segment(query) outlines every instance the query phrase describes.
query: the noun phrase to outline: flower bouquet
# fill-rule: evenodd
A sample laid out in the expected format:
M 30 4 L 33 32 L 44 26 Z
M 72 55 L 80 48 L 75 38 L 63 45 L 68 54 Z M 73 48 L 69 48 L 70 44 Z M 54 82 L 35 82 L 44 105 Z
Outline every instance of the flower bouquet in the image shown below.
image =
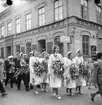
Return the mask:
M 34 66 L 34 71 L 37 76 L 41 77 L 42 76 L 44 72 L 44 68 L 41 63 L 35 63 Z
M 57 61 L 53 61 L 52 68 L 54 71 L 54 75 L 58 77 L 59 78 L 63 78 L 64 70 L 63 64 L 64 66 L 63 62 L 62 64 L 60 60 L 55 60 Z
M 74 80 L 78 78 L 78 72 L 79 74 L 78 69 L 78 67 L 74 64 L 73 64 L 70 66 L 70 70 L 71 78 Z
M 15 73 L 15 66 L 12 62 L 11 65 L 9 73 Z
M 82 75 L 83 77 L 88 75 L 88 66 L 83 63 L 82 62 L 79 66 L 79 75 Z
M 44 66 L 44 71 L 43 72 L 47 74 L 48 72 L 48 63 L 45 59 L 42 63 L 43 68 Z

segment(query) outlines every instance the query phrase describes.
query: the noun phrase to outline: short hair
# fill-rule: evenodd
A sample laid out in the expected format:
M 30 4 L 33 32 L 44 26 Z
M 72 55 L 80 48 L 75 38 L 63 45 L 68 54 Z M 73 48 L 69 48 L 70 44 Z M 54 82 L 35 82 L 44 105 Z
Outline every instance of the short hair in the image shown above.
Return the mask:
M 97 59 L 101 59 L 102 55 L 102 52 L 98 52 L 97 55 Z

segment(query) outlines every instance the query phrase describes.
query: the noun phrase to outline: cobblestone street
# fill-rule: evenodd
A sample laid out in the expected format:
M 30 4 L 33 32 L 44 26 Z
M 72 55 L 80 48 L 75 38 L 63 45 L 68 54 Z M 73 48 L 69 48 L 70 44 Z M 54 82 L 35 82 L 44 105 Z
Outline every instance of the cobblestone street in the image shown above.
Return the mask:
M 95 102 L 93 102 L 95 103 L 91 102 L 90 97 L 90 93 L 95 91 L 97 90 L 93 88 L 90 90 L 88 90 L 87 87 L 84 87 L 83 89 L 84 95 L 72 96 L 66 96 L 64 93 L 64 89 L 62 89 L 64 88 L 60 89 L 60 95 L 61 95 L 63 99 L 62 100 L 58 100 L 53 97 L 50 91 L 50 89 L 48 93 L 40 92 L 40 95 L 37 95 L 33 94 L 33 91 L 27 92 L 26 93 L 24 89 L 20 90 L 21 91 L 16 90 L 16 88 L 13 89 L 7 88 L 7 93 L 8 93 L 7 97 L 3 98 L 0 95 L 0 105 L 102 105 L 102 101 L 100 95 L 99 95 L 95 97 Z

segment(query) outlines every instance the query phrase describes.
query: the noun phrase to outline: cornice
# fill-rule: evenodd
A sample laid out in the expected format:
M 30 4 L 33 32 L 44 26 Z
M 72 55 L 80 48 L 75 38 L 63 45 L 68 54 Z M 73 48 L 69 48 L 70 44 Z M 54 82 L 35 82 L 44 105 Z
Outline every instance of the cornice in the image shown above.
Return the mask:
M 71 16 L 71 17 L 66 18 L 62 20 L 58 21 L 48 24 L 47 24 L 43 26 L 38 27 L 27 31 L 25 31 L 21 33 L 10 36 L 5 37 L 5 41 L 6 40 L 12 39 L 13 36 L 13 39 L 16 39 L 24 37 L 29 37 L 35 35 L 37 35 L 43 33 L 49 32 L 55 30 L 61 29 L 66 27 L 66 23 L 68 20 L 68 26 L 73 25 L 78 27 L 85 28 L 87 29 L 96 31 L 101 32 L 102 30 L 102 25 L 98 24 L 97 23 L 82 19 L 75 16 Z

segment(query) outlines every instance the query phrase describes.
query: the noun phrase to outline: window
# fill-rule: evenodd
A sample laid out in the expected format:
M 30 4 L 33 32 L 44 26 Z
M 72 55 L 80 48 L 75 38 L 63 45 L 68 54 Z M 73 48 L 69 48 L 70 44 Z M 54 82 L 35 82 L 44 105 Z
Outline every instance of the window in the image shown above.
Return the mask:
M 38 15 L 39 19 L 39 26 L 41 26 L 45 24 L 45 7 L 40 8 L 38 10 L 38 14 L 39 16 Z
M 88 19 L 88 1 L 86 0 L 81 0 L 81 15 L 83 19 Z
M 98 52 L 102 52 L 102 38 L 98 38 L 97 41 L 98 43 L 97 44 Z
M 7 25 L 8 36 L 9 35 L 11 35 L 11 23 L 10 21 Z
M 20 18 L 19 18 L 17 19 L 16 20 L 16 33 L 20 33 Z
M 31 28 L 31 13 L 28 13 L 26 16 L 26 30 L 32 29 Z
M 97 23 L 101 23 L 101 7 L 100 6 L 96 6 L 96 11 L 97 19 Z
M 1 38 L 4 37 L 4 26 L 3 24 L 0 28 L 1 34 L 0 38 L 1 36 Z
M 1 47 L 1 57 L 4 58 L 4 49 L 5 48 Z
M 82 42 L 83 54 L 85 55 L 89 55 L 89 36 L 85 35 L 83 35 L 82 38 Z
M 55 16 L 55 17 L 56 22 L 57 20 L 61 20 L 63 17 L 62 13 L 63 15 L 62 10 L 62 0 L 56 0 L 54 3 Z

